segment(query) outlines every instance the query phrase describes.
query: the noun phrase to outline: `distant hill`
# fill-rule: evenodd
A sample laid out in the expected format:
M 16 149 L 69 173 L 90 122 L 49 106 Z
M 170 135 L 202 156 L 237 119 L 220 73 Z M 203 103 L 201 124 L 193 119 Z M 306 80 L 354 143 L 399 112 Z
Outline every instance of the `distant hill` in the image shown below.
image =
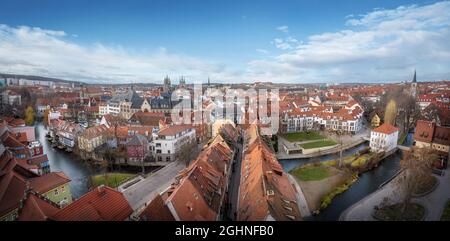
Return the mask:
M 15 78 L 31 80 L 50 81 L 54 82 L 71 83 L 87 85 L 92 85 L 97 86 L 95 85 L 104 86 L 128 86 L 131 84 L 129 83 L 112 83 L 108 84 L 100 83 L 88 83 L 80 81 L 67 80 L 55 78 L 46 77 L 30 75 L 24 75 L 6 74 L 0 73 L 0 79 L 7 78 Z M 161 86 L 161 84 L 149 83 L 134 83 L 131 85 L 140 86 L 147 86 L 145 87 L 151 86 L 149 87 L 157 86 Z
M 84 82 L 68 80 L 54 78 L 38 76 L 28 75 L 22 75 L 6 74 L 0 73 L 0 78 L 15 78 L 31 80 L 49 81 L 56 82 L 72 83 L 81 84 L 85 84 Z

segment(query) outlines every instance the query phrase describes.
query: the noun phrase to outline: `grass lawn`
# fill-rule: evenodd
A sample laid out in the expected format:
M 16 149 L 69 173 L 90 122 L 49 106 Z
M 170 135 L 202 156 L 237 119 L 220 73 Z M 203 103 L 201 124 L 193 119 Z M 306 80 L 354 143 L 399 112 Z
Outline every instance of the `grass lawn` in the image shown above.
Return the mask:
M 290 142 L 298 142 L 312 140 L 316 140 L 325 139 L 325 137 L 316 132 L 310 131 L 306 132 L 300 132 L 283 134 L 282 137 Z
M 446 204 L 441 217 L 441 221 L 450 221 L 450 199 Z
M 354 167 L 358 167 L 363 165 L 369 160 L 369 156 L 366 154 L 364 155 L 363 155 L 359 157 L 351 163 L 351 166 Z
M 94 187 L 100 186 L 101 185 L 105 185 L 110 187 L 115 188 L 124 182 L 136 176 L 135 174 L 121 173 L 108 173 L 107 176 L 107 181 L 106 183 L 105 176 L 106 175 L 102 174 L 96 175 L 92 177 L 92 183 Z
M 320 165 L 318 166 L 314 165 L 310 165 L 312 166 L 307 166 L 298 168 L 290 172 L 294 175 L 303 181 L 314 181 L 321 180 L 328 177 L 330 174 L 327 168 L 327 167 Z
M 305 149 L 319 148 L 321 147 L 332 146 L 338 144 L 335 141 L 326 139 L 328 140 L 323 140 L 312 142 L 301 144 L 300 146 Z

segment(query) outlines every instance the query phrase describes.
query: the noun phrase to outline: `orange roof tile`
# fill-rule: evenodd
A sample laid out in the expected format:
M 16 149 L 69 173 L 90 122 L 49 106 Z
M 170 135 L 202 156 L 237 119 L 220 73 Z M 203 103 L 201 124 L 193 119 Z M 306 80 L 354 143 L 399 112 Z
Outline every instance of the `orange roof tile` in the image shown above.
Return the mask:
M 45 200 L 41 197 L 34 193 L 29 193 L 26 198 L 24 202 L 23 207 L 19 210 L 19 214 L 18 221 L 47 221 L 49 217 L 53 215 L 59 211 L 59 207 L 51 202 L 52 201 Z
M 59 221 L 123 221 L 130 217 L 133 211 L 129 204 L 122 193 L 106 186 L 100 186 L 84 195 L 77 200 L 62 209 L 50 218 Z
M 52 172 L 39 177 L 31 178 L 30 181 L 30 187 L 37 192 L 43 194 L 53 189 L 69 182 L 70 182 L 70 179 L 62 172 Z
M 381 133 L 388 134 L 388 135 L 393 133 L 399 130 L 399 129 L 387 123 L 384 123 L 384 124 L 372 130 L 372 131 Z

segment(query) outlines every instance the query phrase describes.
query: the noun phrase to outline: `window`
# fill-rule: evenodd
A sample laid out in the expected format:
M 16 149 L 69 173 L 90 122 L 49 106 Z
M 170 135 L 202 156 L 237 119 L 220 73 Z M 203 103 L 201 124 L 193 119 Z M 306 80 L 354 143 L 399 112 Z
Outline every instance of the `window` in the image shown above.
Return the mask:
M 59 193 L 58 189 L 55 189 L 54 191 L 54 195 L 57 196 L 59 195 Z
M 65 191 L 65 186 L 62 186 L 61 188 L 61 192 L 64 193 Z

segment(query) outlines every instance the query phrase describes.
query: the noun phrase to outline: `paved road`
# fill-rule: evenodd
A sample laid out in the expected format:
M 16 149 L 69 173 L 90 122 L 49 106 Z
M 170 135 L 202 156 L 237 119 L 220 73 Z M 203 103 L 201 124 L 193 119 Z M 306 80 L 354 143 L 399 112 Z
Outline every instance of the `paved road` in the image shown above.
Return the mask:
M 184 163 L 177 162 L 173 162 L 156 172 L 151 174 L 150 176 L 126 189 L 123 192 L 130 205 L 134 211 L 138 211 L 145 206 L 144 205 L 150 201 L 155 197 L 157 193 L 162 191 L 168 187 L 174 182 L 174 178 L 180 171 L 186 167 Z
M 297 192 L 297 193 L 296 197 L 298 206 L 302 217 L 306 217 L 311 216 L 311 213 L 307 203 L 306 199 L 302 190 L 300 186 L 293 176 L 291 174 L 287 173 L 288 177 L 290 181 L 294 186 Z
M 238 144 L 238 148 L 235 160 L 234 172 L 232 172 L 230 179 L 228 201 L 229 205 L 231 205 L 229 209 L 228 208 L 227 218 L 230 220 L 235 220 L 235 216 L 234 215 L 237 211 L 237 207 L 239 195 L 239 190 L 241 174 L 242 154 L 242 144 Z
M 426 221 L 439 221 L 441 217 L 446 203 L 450 198 L 450 168 L 447 168 L 444 176 L 437 176 L 438 180 L 439 180 L 439 184 L 434 191 L 427 195 L 423 197 L 413 199 L 413 202 L 416 202 L 426 207 L 427 211 L 427 215 L 425 218 Z

